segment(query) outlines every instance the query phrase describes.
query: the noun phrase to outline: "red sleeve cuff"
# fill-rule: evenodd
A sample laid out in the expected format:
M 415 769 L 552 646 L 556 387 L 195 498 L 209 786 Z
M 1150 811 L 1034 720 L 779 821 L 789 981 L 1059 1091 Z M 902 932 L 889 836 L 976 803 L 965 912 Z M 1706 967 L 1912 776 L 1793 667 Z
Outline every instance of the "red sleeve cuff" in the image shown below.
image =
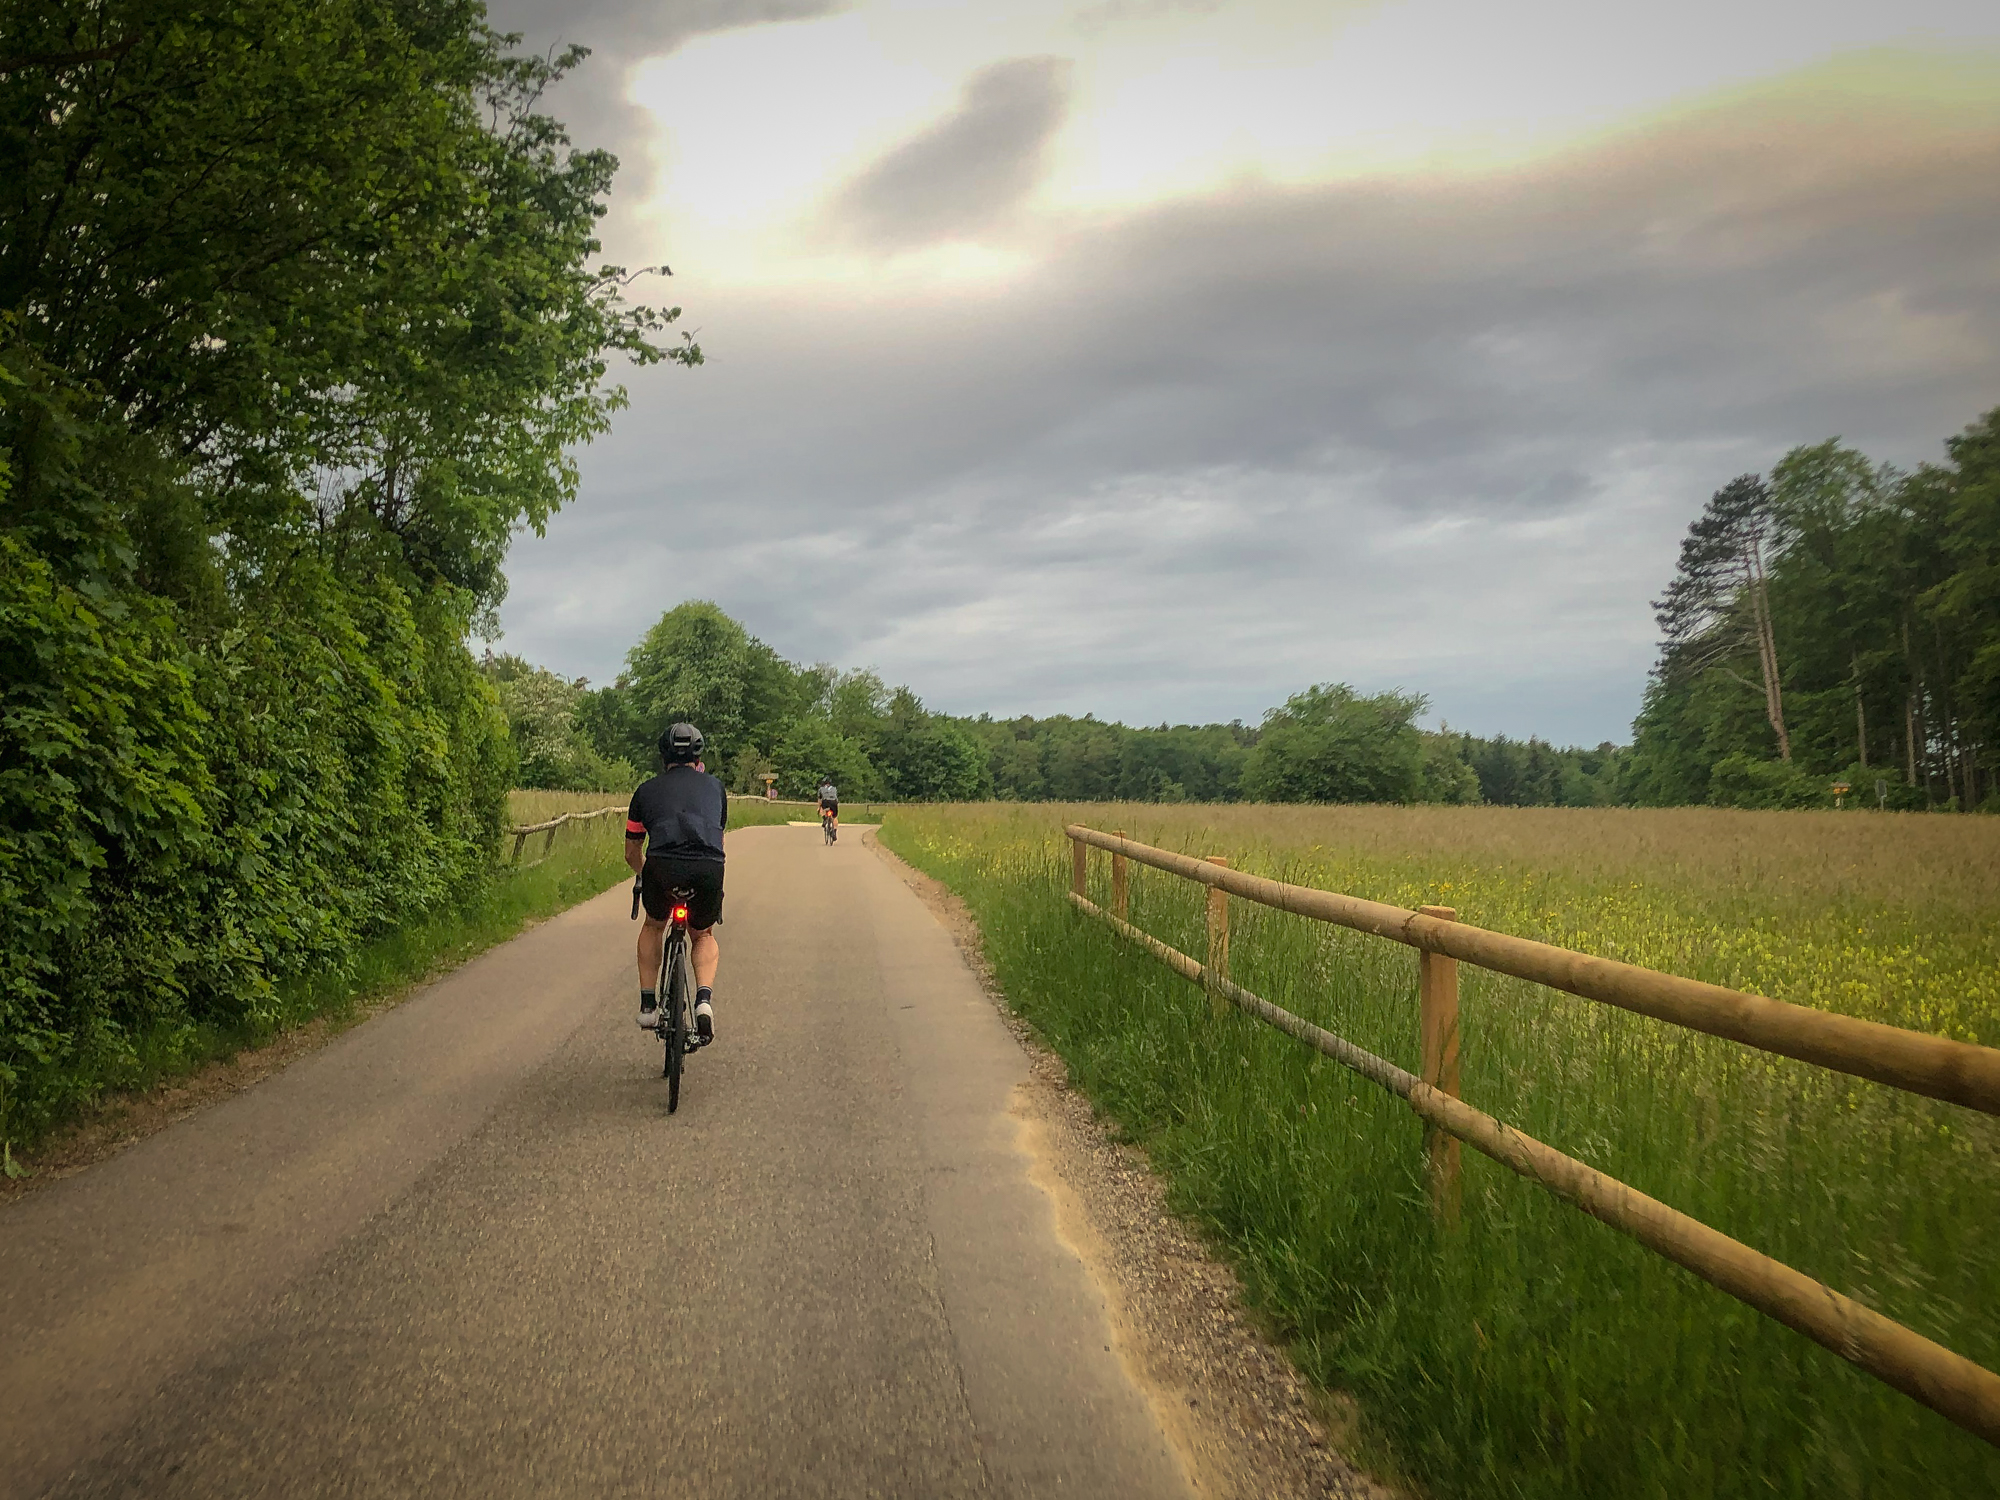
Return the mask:
M 647 831 L 645 825 L 639 821 L 628 818 L 626 826 L 626 837 L 644 837 Z

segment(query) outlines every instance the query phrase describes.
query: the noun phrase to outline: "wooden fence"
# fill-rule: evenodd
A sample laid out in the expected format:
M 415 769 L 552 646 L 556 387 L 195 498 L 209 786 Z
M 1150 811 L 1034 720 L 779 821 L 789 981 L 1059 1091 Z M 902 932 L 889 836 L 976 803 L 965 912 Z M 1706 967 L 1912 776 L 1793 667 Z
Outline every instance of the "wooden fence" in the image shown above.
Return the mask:
M 625 803 L 592 811 L 564 814 L 546 822 L 507 828 L 506 833 L 514 838 L 510 866 L 530 868 L 546 859 L 551 852 L 558 831 L 565 825 L 592 821 L 611 816 L 622 816 L 628 811 Z M 545 835 L 541 853 L 526 866 L 520 866 L 521 854 L 528 839 L 537 833 Z
M 1428 907 L 1415 911 L 1236 872 L 1222 858 L 1196 859 L 1077 825 L 1065 826 L 1073 854 L 1071 902 L 1204 988 L 1218 1010 L 1231 1003 L 1401 1097 L 1425 1123 L 1432 1200 L 1442 1220 L 1455 1221 L 1458 1208 L 1458 1142 L 1466 1143 L 1992 1443 L 2000 1446 L 2000 1376 L 1817 1281 L 1469 1106 L 1459 1099 L 1458 960 L 1751 1046 L 1992 1114 L 2000 1114 L 2000 1051 L 1781 1002 L 1458 923 L 1451 908 Z M 1228 977 L 1228 895 L 1400 942 L 1419 951 L 1420 1077 L 1250 993 Z M 1130 924 L 1128 859 L 1207 885 L 1207 962 L 1198 962 Z M 1087 899 L 1088 850 L 1094 846 L 1111 853 L 1111 911 Z

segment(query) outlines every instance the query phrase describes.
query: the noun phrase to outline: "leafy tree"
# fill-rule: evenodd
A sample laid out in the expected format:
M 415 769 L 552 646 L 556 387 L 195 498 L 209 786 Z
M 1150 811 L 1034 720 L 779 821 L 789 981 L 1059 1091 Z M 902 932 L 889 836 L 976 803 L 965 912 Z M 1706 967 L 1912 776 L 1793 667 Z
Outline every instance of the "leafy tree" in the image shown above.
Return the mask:
M 1245 765 L 1243 781 L 1245 794 L 1254 800 L 1277 802 L 1410 802 L 1422 791 L 1424 746 L 1414 722 L 1426 703 L 1420 695 L 1390 692 L 1364 697 L 1344 683 L 1313 686 L 1266 714 L 1260 736 Z
M 1947 716 L 1954 710 L 1963 727 L 1948 755 L 1961 763 L 1956 779 L 1968 807 L 1980 801 L 1980 770 L 1985 769 L 1986 798 L 1994 799 L 1994 751 L 2000 747 L 2000 407 L 1948 442 L 1949 473 L 1923 476 L 1943 492 L 1948 523 L 1941 548 L 1950 566 L 1947 576 L 1926 593 L 1923 604 L 1940 640 L 1951 639 L 1939 667 L 1951 675 Z
M 1784 718 L 1779 664 L 1769 599 L 1765 552 L 1775 526 L 1769 489 L 1758 476 L 1745 474 L 1716 492 L 1683 541 L 1678 568 L 1656 610 L 1663 637 L 1661 670 L 1668 674 L 1697 674 L 1711 669 L 1734 674 L 1734 661 L 1748 649 L 1756 654 L 1768 721 L 1776 738 L 1780 760 L 1790 760 L 1791 750 Z
M 1447 731 L 1423 736 L 1423 760 L 1419 787 L 1416 800 L 1426 803 L 1452 805 L 1476 804 L 1482 801 L 1482 778 L 1464 756 L 1469 737 L 1454 736 Z
M 890 712 L 891 693 L 879 675 L 870 669 L 839 673 L 822 668 L 824 685 L 823 695 L 827 716 L 838 733 L 864 746 L 872 746 Z
M 608 358 L 699 360 L 693 346 L 658 344 L 674 315 L 624 303 L 625 272 L 592 264 L 612 158 L 577 150 L 537 107 L 541 91 L 581 57 L 515 58 L 472 0 L 54 0 L 0 9 L 0 542 L 0 895 L 0 1135 L 129 1066 L 140 1033 L 164 1049 L 202 1023 L 265 1025 L 285 979 L 348 960 L 357 942 L 455 901 L 487 880 L 516 758 L 494 692 L 464 645 L 470 626 L 501 597 L 500 558 L 516 527 L 539 527 L 575 490 L 570 446 L 602 430 L 623 394 L 605 380 Z
M 520 787 L 588 791 L 608 791 L 632 786 L 639 777 L 630 763 L 603 758 L 578 727 L 575 713 L 587 690 L 583 679 L 572 681 L 511 656 L 491 657 L 483 666 L 488 679 L 494 684 L 518 761 L 516 783 Z
M 115 417 L 128 460 L 132 438 L 205 481 L 186 493 L 179 524 L 257 553 L 303 531 L 373 561 L 384 532 L 416 572 L 497 599 L 500 558 L 516 525 L 539 527 L 575 490 L 569 446 L 603 431 L 623 393 L 602 383 L 608 349 L 638 361 L 700 358 L 690 344 L 664 350 L 651 341 L 676 315 L 622 303 L 623 270 L 588 265 L 614 162 L 606 153 L 570 151 L 561 127 L 534 109 L 543 90 L 584 56 L 512 58 L 474 0 L 54 0 L 5 11 L 0 51 L 14 61 L 0 81 L 0 299 L 18 338 Z M 44 460 L 43 433 L 12 433 L 21 469 L 15 504 L 29 514 L 73 504 L 80 491 Z
M 1239 724 L 1132 726 L 1106 722 L 1087 716 L 994 720 L 987 716 L 960 722 L 986 745 L 989 774 L 997 796 L 1005 800 L 1229 801 L 1239 796 L 1242 761 L 1255 732 Z
M 630 704 L 623 755 L 640 765 L 656 762 L 658 737 L 674 722 L 691 722 L 703 731 L 712 761 L 722 765 L 742 734 L 747 684 L 754 657 L 751 640 L 744 628 L 711 602 L 693 601 L 671 608 L 628 653 L 627 670 L 618 681 Z
M 814 798 L 822 781 L 831 778 L 843 796 L 850 799 L 871 796 L 878 789 L 879 777 L 858 743 L 840 734 L 826 718 L 813 714 L 794 721 L 775 748 L 771 763 L 778 776 L 777 788 L 781 796 L 806 799 Z
M 1994 796 L 1996 719 L 1993 686 L 2000 618 L 1992 496 L 2000 413 L 1990 413 L 1946 444 L 1949 462 L 1899 474 L 1834 441 L 1793 449 L 1773 468 L 1764 527 L 1766 620 L 1785 647 L 1780 676 L 1787 738 L 1778 741 L 1819 789 L 1816 805 L 1830 805 L 1836 780 L 1931 806 L 1970 808 Z M 1760 795 L 1735 764 L 1723 783 L 1713 778 L 1730 758 L 1770 759 L 1776 725 L 1766 711 L 1774 697 L 1744 676 L 1754 647 L 1755 576 L 1746 563 L 1717 565 L 1704 595 L 1689 560 L 1718 554 L 1706 537 L 1715 501 L 1683 548 L 1683 567 L 1660 610 L 1666 637 L 1638 719 L 1626 783 L 1628 795 L 1641 802 L 1731 801 Z M 1792 784 L 1767 775 L 1754 786 Z M 1682 605 L 1706 599 L 1707 615 Z
M 888 795 L 902 801 L 971 801 L 991 794 L 984 749 L 974 736 L 949 718 L 927 714 L 916 696 L 906 688 L 897 688 L 891 696 L 885 723 L 879 732 L 876 764 Z

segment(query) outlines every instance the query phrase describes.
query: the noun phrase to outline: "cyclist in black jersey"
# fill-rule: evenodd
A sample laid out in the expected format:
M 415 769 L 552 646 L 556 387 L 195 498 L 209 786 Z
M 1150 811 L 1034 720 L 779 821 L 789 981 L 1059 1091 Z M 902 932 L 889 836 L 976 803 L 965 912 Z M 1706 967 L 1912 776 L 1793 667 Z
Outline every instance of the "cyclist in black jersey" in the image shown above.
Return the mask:
M 626 831 L 626 861 L 639 878 L 647 917 L 638 940 L 637 962 L 641 992 L 638 1024 L 651 1029 L 658 1020 L 658 997 L 652 986 L 659 973 L 666 928 L 673 904 L 671 892 L 679 887 L 693 892 L 688 904 L 690 955 L 696 979 L 695 1029 L 704 1041 L 713 1039 L 712 989 L 719 964 L 719 947 L 713 931 L 722 909 L 727 796 L 719 779 L 707 773 L 700 759 L 705 739 L 693 725 L 676 722 L 658 742 L 666 769 L 637 788 L 631 801 Z

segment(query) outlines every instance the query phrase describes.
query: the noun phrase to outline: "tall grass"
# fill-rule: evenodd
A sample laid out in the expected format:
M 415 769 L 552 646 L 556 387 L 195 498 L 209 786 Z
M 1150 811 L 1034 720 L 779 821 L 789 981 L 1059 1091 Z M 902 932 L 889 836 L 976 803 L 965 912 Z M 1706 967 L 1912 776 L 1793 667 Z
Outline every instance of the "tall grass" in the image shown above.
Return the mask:
M 1897 1496 L 2000 1494 L 2000 1453 L 1480 1156 L 1467 1152 L 1463 1223 L 1449 1234 L 1433 1225 L 1422 1184 L 1419 1124 L 1402 1104 L 1282 1036 L 1234 1012 L 1219 1021 L 1187 983 L 1066 906 L 1068 817 L 1190 853 L 1228 853 L 1239 868 L 1401 904 L 1453 904 L 1463 920 L 1780 997 L 1989 1043 L 2000 1042 L 2000 822 L 1908 816 L 1546 810 L 1126 808 L 898 808 L 884 830 L 891 847 L 959 890 L 975 911 L 1008 997 L 1066 1057 L 1079 1083 L 1148 1148 L 1183 1207 L 1209 1225 L 1312 1377 L 1358 1395 L 1376 1451 L 1444 1494 L 1468 1496 Z M 1472 1103 L 1998 1369 L 2000 1122 L 1462 966 L 1463 1092 Z M 1414 954 L 1396 945 L 1233 900 L 1232 971 L 1246 986 L 1414 1070 L 1417 1065 Z M 1133 867 L 1132 920 L 1187 952 L 1201 953 L 1201 889 Z

